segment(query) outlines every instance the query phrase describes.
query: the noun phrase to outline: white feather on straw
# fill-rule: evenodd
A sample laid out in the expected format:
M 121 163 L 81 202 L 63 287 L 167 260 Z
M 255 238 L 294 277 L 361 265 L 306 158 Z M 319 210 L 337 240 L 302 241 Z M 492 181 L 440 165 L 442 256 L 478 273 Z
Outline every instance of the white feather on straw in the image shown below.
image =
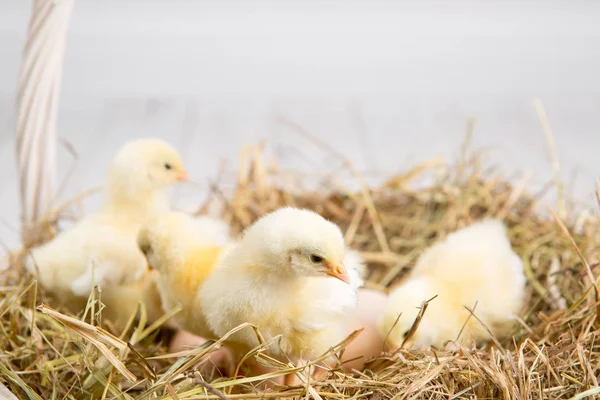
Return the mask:
M 35 0 L 33 6 L 28 32 L 28 38 L 24 48 L 23 60 L 19 80 L 17 104 L 17 131 L 16 150 L 21 206 L 21 232 L 24 243 L 29 243 L 31 229 L 34 223 L 51 210 L 55 190 L 56 172 L 56 123 L 67 31 L 75 0 Z

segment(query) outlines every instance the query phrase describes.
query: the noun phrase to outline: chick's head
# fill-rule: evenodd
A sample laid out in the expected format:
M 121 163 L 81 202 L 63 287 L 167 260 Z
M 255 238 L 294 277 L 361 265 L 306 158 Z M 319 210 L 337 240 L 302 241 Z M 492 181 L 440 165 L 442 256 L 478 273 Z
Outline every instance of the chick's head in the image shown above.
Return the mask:
M 263 267 L 268 268 L 271 273 L 278 274 L 302 276 L 331 276 L 350 284 L 350 277 L 344 264 L 345 248 L 343 236 L 338 226 L 329 221 L 312 211 L 288 207 L 284 207 L 262 217 L 245 231 L 243 241 L 254 249 L 254 253 Z
M 151 269 L 155 269 L 161 272 L 166 272 L 165 269 L 182 262 L 187 247 L 192 243 L 196 236 L 196 227 L 194 219 L 182 212 L 170 212 L 160 214 L 148 220 L 140 229 L 137 236 L 137 245 L 146 258 Z
M 156 138 L 132 140 L 122 146 L 113 159 L 110 167 L 108 180 L 109 185 L 116 186 L 112 189 L 121 190 L 125 189 L 150 190 L 162 189 L 178 181 L 187 181 L 188 176 L 179 153 L 174 148 L 164 141 Z

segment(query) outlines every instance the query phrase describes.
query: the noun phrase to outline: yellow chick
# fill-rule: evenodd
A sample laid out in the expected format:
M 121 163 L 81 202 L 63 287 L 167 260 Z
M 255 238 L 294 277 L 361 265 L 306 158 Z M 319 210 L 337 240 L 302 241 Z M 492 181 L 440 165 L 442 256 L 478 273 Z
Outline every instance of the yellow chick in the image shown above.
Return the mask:
M 61 300 L 79 309 L 95 283 L 106 291 L 119 285 L 138 282 L 147 271 L 146 260 L 137 247 L 136 236 L 142 222 L 151 216 L 169 209 L 169 199 L 165 190 L 177 181 L 187 180 L 187 175 L 178 152 L 166 142 L 156 139 L 139 139 L 128 142 L 119 149 L 110 164 L 105 186 L 105 203 L 100 211 L 86 217 L 69 229 L 62 232 L 49 242 L 32 250 L 26 264 L 27 270 L 38 277 L 41 285 L 55 294 Z
M 230 248 L 223 256 L 218 266 L 200 287 L 198 298 L 209 326 L 214 333 L 220 337 L 239 325 L 247 322 L 256 326 L 267 342 L 281 334 L 281 339 L 269 349 L 272 355 L 286 361 L 286 355 L 297 362 L 314 359 L 344 339 L 348 316 L 357 306 L 357 288 L 363 284 L 359 274 L 359 257 L 353 252 L 347 259 L 343 236 L 338 227 L 312 211 L 284 207 L 264 216 L 246 229 L 241 240 Z M 251 329 L 243 329 L 232 336 L 230 345 L 238 352 L 246 351 L 260 344 Z M 345 260 L 354 265 L 344 265 Z
M 416 331 L 403 347 L 424 348 L 431 345 L 442 348 L 447 340 L 464 345 L 475 342 L 479 343 L 492 339 L 487 331 L 470 313 L 464 306 L 474 309 L 474 314 L 497 336 L 504 335 L 522 306 L 524 298 L 525 279 L 522 260 L 512 250 L 505 227 L 501 221 L 494 219 L 486 219 L 448 235 L 446 239 L 439 242 L 424 251 L 406 281 L 390 293 L 386 309 L 379 322 L 380 332 L 383 337 L 387 337 L 387 343 L 393 351 L 402 345 L 419 312 L 420 304 L 438 295 L 430 302 Z
M 225 248 L 225 244 L 229 241 L 229 227 L 222 221 L 208 217 L 193 218 L 182 212 L 171 212 L 161 214 L 151 219 L 142 226 L 137 237 L 138 246 L 147 259 L 150 266 L 158 272 L 156 282 L 163 308 L 166 312 L 180 305 L 183 310 L 174 317 L 177 326 L 199 336 L 206 337 L 215 337 L 207 326 L 204 318 L 201 305 L 197 304 L 196 296 L 199 286 L 212 272 Z

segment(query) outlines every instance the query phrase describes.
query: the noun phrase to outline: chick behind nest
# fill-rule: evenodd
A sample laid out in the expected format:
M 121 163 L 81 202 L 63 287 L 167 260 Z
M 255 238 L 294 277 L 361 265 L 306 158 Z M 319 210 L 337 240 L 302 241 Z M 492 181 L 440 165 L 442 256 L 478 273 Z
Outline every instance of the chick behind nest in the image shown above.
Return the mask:
M 524 299 L 525 279 L 522 260 L 513 252 L 503 222 L 493 219 L 485 219 L 453 233 L 424 251 L 406 280 L 390 292 L 386 309 L 379 322 L 380 332 L 392 349 L 398 348 L 404 341 L 418 313 L 421 302 L 437 297 L 430 301 L 416 332 L 411 336 L 409 346 L 422 348 L 432 345 L 443 348 L 445 341 L 455 341 L 459 344 L 480 343 L 491 338 L 484 326 L 472 316 L 465 306 L 473 310 L 475 315 L 497 336 L 504 336 L 509 330 L 512 322 L 522 306 Z
M 170 208 L 166 189 L 175 182 L 188 179 L 182 161 L 176 150 L 163 140 L 149 138 L 133 140 L 126 143 L 117 151 L 109 166 L 104 191 L 105 199 L 101 210 L 85 217 L 69 229 L 61 232 L 52 240 L 32 250 L 26 262 L 27 270 L 38 277 L 40 284 L 54 294 L 75 312 L 80 310 L 95 283 L 107 292 L 121 285 L 133 283 L 140 279 L 146 269 L 145 259 L 137 248 L 135 238 L 141 223 L 150 216 Z

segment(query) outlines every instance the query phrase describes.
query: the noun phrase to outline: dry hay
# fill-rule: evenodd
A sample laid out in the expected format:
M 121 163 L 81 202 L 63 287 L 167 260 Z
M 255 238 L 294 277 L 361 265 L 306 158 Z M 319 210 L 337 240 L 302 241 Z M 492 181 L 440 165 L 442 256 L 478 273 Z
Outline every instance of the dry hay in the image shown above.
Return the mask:
M 588 212 L 567 215 L 562 211 L 564 226 L 540 207 L 539 196 L 528 195 L 523 184 L 511 185 L 504 179 L 484 171 L 475 158 L 450 166 L 426 163 L 394 178 L 379 188 L 367 189 L 360 176 L 354 174 L 362 189 L 357 193 L 347 191 L 331 181 L 312 191 L 304 191 L 293 175 L 279 170 L 273 161 L 263 156 L 259 147 L 246 147 L 243 153 L 235 191 L 230 195 L 216 185 L 210 198 L 221 202 L 223 215 L 237 232 L 263 214 L 284 204 L 313 209 L 342 226 L 348 245 L 362 251 L 369 264 L 369 287 L 385 290 L 409 269 L 423 249 L 448 233 L 485 216 L 499 216 L 507 222 L 512 243 L 524 260 L 528 281 L 526 306 L 512 338 L 485 349 L 465 349 L 456 353 L 437 351 L 389 353 L 369 362 L 365 370 L 347 376 L 338 369 L 330 371 L 326 380 L 291 388 L 277 387 L 264 391 L 256 387 L 266 376 L 233 379 L 201 375 L 193 371 L 219 343 L 212 342 L 177 357 L 167 356 L 156 326 L 144 327 L 144 318 L 119 339 L 98 326 L 97 304 L 92 296 L 86 316 L 76 319 L 47 307 L 32 307 L 50 299 L 27 278 L 21 278 L 18 257 L 14 258 L 0 296 L 0 349 L 0 381 L 20 398 L 87 398 L 91 395 L 106 398 L 139 399 L 305 398 L 342 399 L 465 399 L 469 398 L 508 399 L 559 399 L 592 397 L 600 393 L 599 378 L 597 296 L 590 281 L 597 272 L 598 220 Z M 271 375 L 283 375 L 292 367 L 278 364 L 258 351 L 259 361 L 279 368 Z M 427 176 L 435 182 L 418 189 L 411 188 L 410 183 L 417 176 Z

